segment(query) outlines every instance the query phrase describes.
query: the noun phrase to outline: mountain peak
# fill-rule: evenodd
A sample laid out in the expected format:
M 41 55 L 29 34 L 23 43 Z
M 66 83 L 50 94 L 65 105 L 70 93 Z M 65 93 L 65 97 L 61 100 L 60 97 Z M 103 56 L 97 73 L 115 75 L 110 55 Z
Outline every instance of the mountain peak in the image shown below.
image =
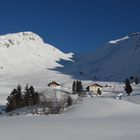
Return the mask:
M 2 35 L 0 37 L 0 47 L 5 47 L 7 48 L 11 46 L 16 46 L 23 43 L 24 42 L 33 42 L 31 43 L 36 42 L 34 43 L 38 42 L 42 43 L 43 41 L 43 39 L 36 34 L 32 32 L 28 31 L 29 32 L 22 32 L 10 34 Z

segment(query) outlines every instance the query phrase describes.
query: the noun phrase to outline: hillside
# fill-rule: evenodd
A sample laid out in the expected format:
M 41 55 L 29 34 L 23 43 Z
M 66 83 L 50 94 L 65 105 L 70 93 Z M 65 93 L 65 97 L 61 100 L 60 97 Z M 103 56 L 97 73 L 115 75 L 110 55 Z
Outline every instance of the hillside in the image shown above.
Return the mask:
M 22 75 L 27 73 L 31 71 L 28 70 L 32 70 L 32 72 L 37 71 L 48 68 L 53 68 L 57 66 L 61 66 L 55 62 L 61 60 L 59 59 L 70 60 L 71 54 L 65 54 L 56 48 L 48 44 L 44 43 L 42 39 L 37 35 L 33 33 L 29 32 L 20 32 L 22 33 L 11 34 L 0 36 L 0 54 L 1 60 L 0 58 L 1 75 L 4 74 L 19 75 L 23 74 Z
M 25 86 L 26 83 L 33 85 L 37 88 L 45 87 L 47 84 L 53 80 L 60 81 L 62 82 L 62 78 L 64 81 L 66 76 L 58 72 L 56 72 L 49 70 L 49 69 L 57 67 L 64 67 L 58 63 L 61 60 L 71 61 L 72 53 L 66 54 L 62 52 L 56 48 L 44 42 L 43 39 L 34 33 L 30 32 L 19 32 L 21 33 L 9 34 L 0 36 L 0 90 L 1 100 L 7 96 L 11 91 L 14 88 L 19 84 Z
M 94 77 L 96 80 L 103 81 L 123 81 L 131 76 L 140 76 L 140 62 L 138 61 L 140 58 L 140 33 L 133 33 L 121 38 L 116 40 L 112 40 L 105 44 L 105 46 L 101 47 L 92 53 L 84 54 L 79 54 L 74 56 L 74 61 L 75 62 L 70 65 L 71 69 L 69 71 L 69 68 L 63 70 L 63 68 L 59 68 L 57 69 L 64 72 L 64 73 L 73 75 L 73 77 L 88 80 L 94 80 Z

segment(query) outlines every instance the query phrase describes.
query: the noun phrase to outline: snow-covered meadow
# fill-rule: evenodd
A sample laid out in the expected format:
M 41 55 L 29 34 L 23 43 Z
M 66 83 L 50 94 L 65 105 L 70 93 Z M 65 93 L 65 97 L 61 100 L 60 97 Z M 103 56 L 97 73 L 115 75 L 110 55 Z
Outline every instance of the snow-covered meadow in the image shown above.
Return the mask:
M 121 101 L 115 99 L 116 94 L 112 93 L 111 90 L 107 92 L 107 89 L 104 90 L 106 91 L 102 97 L 81 97 L 78 102 L 74 105 L 68 108 L 64 113 L 56 115 L 34 115 L 28 114 L 24 116 L 0 117 L 0 138 L 6 140 L 10 139 L 15 140 L 21 139 L 22 140 L 28 139 L 32 140 L 45 139 L 49 139 L 54 140 L 59 139 L 66 140 L 64 139 L 72 140 L 70 139 L 83 140 L 93 140 L 91 139 L 100 140 L 104 139 L 107 140 L 115 140 L 119 139 L 126 140 L 139 140 L 140 136 L 140 119 L 139 121 L 140 115 L 140 101 L 138 102 L 140 90 L 140 85 L 133 85 L 133 91 L 132 95 L 128 97 L 125 94 Z M 116 88 L 124 86 L 120 84 L 117 84 Z

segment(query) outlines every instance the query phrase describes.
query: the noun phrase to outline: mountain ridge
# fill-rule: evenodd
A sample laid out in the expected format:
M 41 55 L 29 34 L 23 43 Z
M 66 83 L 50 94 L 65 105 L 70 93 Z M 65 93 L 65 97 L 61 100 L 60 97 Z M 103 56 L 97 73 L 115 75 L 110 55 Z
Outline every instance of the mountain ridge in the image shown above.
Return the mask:
M 31 32 L 22 32 L 18 33 L 0 36 L 0 43 L 2 42 L 1 39 L 4 40 L 3 42 L 8 40 L 11 46 L 7 47 L 4 45 L 4 48 L 8 48 L 8 50 L 3 49 L 3 47 L 0 47 L 0 58 L 1 56 L 0 63 L 0 75 L 4 74 L 9 73 L 16 75 L 24 73 L 25 74 L 30 72 L 28 71 L 34 71 L 38 72 L 46 69 L 64 74 L 65 75 L 71 76 L 75 79 L 80 79 L 93 80 L 95 76 L 99 81 L 105 80 L 118 81 L 122 81 L 126 78 L 132 75 L 139 75 L 140 67 L 139 59 L 140 49 L 140 33 L 138 32 L 127 35 L 119 39 L 109 41 L 102 47 L 101 47 L 92 53 L 82 55 L 82 54 L 77 55 L 72 53 L 66 54 L 62 52 L 56 48 L 44 42 L 43 39 L 36 34 Z M 19 44 L 15 43 L 11 43 L 8 39 L 12 38 L 15 42 L 20 42 Z M 85 73 L 86 76 L 80 74 L 80 72 Z M 20 68 L 19 68 L 15 65 L 20 65 Z M 18 45 L 20 47 L 14 47 Z M 18 71 L 20 72 L 15 72 L 15 70 Z M 3 66 L 6 64 L 8 66 Z
M 137 33 L 132 33 L 123 37 L 119 39 L 113 40 L 112 40 L 111 44 L 110 41 L 106 43 L 105 44 L 104 46 L 99 48 L 92 53 L 75 55 L 73 59 L 75 63 L 71 63 L 70 68 L 66 65 L 68 71 L 64 71 L 66 70 L 62 68 L 58 68 L 55 70 L 59 70 L 66 74 L 70 74 L 75 78 L 73 79 L 93 80 L 95 79 L 101 81 L 118 81 L 122 82 L 123 81 L 131 76 L 140 76 L 140 62 L 138 61 L 140 58 L 140 32 L 135 32 Z M 82 76 L 81 74 L 82 71 Z
M 13 46 L 17 46 L 24 43 L 25 42 L 30 42 L 34 43 L 39 42 L 37 43 L 41 42 L 39 43 L 44 43 L 43 39 L 41 37 L 34 33 L 29 31 L 25 31 L 27 32 L 11 33 L 13 34 L 0 35 L 0 47 L 5 47 L 7 48 Z

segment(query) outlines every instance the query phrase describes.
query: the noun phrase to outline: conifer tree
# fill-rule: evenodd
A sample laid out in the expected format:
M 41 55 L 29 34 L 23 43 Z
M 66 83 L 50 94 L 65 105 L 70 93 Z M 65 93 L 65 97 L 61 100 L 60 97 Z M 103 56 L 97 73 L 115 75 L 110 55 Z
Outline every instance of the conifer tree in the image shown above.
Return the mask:
M 39 103 L 39 96 L 38 92 L 35 92 L 33 96 L 33 103 L 34 105 Z
M 76 82 L 74 80 L 72 87 L 72 91 L 75 92 L 76 90 Z
M 101 95 L 101 89 L 99 87 L 97 90 L 98 95 Z
M 80 81 L 76 81 L 76 91 L 79 95 L 81 93 L 83 89 L 82 84 L 82 82 Z
M 31 86 L 29 90 L 30 90 L 30 92 L 32 99 L 32 104 L 35 104 L 33 105 L 38 104 L 39 100 L 39 96 L 37 91 L 36 93 L 33 86 Z
M 79 93 L 80 89 L 79 81 L 76 81 L 76 92 Z
M 71 106 L 73 101 L 72 102 L 72 98 L 69 96 L 68 96 L 67 100 L 66 103 L 67 101 L 67 106 Z
M 135 84 L 138 84 L 138 78 L 136 76 L 134 80 Z
M 8 103 L 6 105 L 6 110 L 7 112 L 15 109 L 27 106 L 34 105 L 39 103 L 39 94 L 36 92 L 35 91 L 33 86 L 30 86 L 30 88 L 28 87 L 28 83 L 25 88 L 24 95 L 23 97 L 21 85 L 18 85 L 16 89 L 13 89 L 13 90 L 9 96 L 7 98 Z
M 24 99 L 25 101 L 25 105 L 28 106 L 33 105 L 33 100 L 31 92 L 32 88 L 31 86 L 29 89 L 28 85 L 26 85 L 25 90 L 25 95 Z
M 83 88 L 81 80 L 80 82 L 79 80 L 80 92 L 82 92 Z
M 23 101 L 22 90 L 21 92 L 22 88 L 21 85 L 18 85 L 17 88 L 17 92 L 15 96 L 16 100 L 17 108 L 23 107 Z
M 125 90 L 128 95 L 129 97 L 131 92 L 132 92 L 132 88 L 128 79 L 126 79 L 125 84 Z
M 7 112 L 13 110 L 17 108 L 17 98 L 16 100 L 17 91 L 18 90 L 14 89 L 13 90 L 9 96 L 7 98 L 8 104 L 7 102 L 6 109 Z

